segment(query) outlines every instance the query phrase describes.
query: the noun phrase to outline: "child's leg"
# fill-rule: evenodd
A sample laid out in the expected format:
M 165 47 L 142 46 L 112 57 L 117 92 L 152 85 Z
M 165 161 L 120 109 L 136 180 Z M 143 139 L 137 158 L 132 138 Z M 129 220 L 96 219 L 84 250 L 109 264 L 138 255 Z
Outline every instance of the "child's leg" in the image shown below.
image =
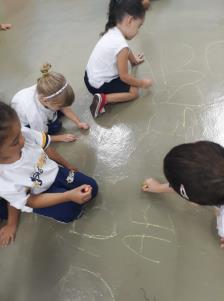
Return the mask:
M 58 118 L 54 121 L 48 124 L 48 134 L 50 135 L 54 135 L 58 133 L 61 129 L 62 127 L 62 123 L 60 119 L 59 118 L 61 117 L 56 117 Z
M 8 216 L 8 214 L 7 201 L 1 198 L 0 199 L 0 220 L 7 220 Z
M 90 111 L 95 119 L 99 114 L 101 114 L 105 112 L 105 105 L 109 103 L 117 103 L 129 101 L 136 99 L 138 96 L 138 88 L 130 86 L 124 82 L 118 77 L 108 83 L 104 83 L 99 89 L 92 88 L 89 84 L 87 87 L 91 93 L 94 93 L 94 95 L 92 103 L 90 107 Z
M 130 88 L 129 92 L 123 93 L 115 93 L 107 94 L 106 97 L 106 104 L 110 103 L 114 103 L 130 101 L 136 99 L 138 96 L 138 88 L 134 87 L 130 87 Z
M 59 171 L 54 183 L 45 193 L 53 193 L 64 192 L 75 188 L 80 186 L 84 184 L 90 185 L 92 188 L 92 198 L 96 197 L 98 190 L 98 186 L 95 180 L 79 172 L 74 172 L 67 169 L 68 168 L 59 167 Z M 72 202 L 68 200 L 68 202 L 49 207 L 45 208 L 40 208 L 34 209 L 34 212 L 38 214 L 53 218 L 61 222 L 67 223 L 77 219 L 82 216 L 83 210 L 83 205 Z
M 49 207 L 43 208 L 36 208 L 32 211 L 36 214 L 52 218 L 60 222 L 69 223 L 82 216 L 83 210 L 83 205 L 78 204 L 71 201 L 67 201 L 69 202 L 63 203 Z M 54 193 L 64 192 L 67 191 L 63 188 L 58 188 L 58 190 L 55 186 Z

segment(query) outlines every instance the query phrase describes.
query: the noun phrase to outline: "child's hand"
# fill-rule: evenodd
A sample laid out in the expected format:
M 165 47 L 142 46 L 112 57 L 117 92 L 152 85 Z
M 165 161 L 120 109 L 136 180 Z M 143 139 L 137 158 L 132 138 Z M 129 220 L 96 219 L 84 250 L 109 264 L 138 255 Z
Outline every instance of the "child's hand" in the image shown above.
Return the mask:
M 224 248 L 224 238 L 222 236 L 220 239 L 220 247 L 223 248 Z
M 141 83 L 141 88 L 148 88 L 152 85 L 153 81 L 149 79 L 143 79 Z
M 90 126 L 89 125 L 89 124 L 82 122 L 81 121 L 78 125 L 79 128 L 82 129 L 88 130 Z
M 4 247 L 8 246 L 11 242 L 14 242 L 17 226 L 15 225 L 10 225 L 8 224 L 4 226 L 0 229 L 0 247 Z
M 83 204 L 89 201 L 92 195 L 92 187 L 89 185 L 83 185 L 71 190 L 66 192 L 69 200 L 73 201 L 74 202 L 79 204 Z
M 0 24 L 0 29 L 3 30 L 7 30 L 11 29 L 12 25 L 10 24 Z
M 134 62 L 131 64 L 135 65 L 138 65 L 144 62 L 144 54 L 142 53 L 140 54 L 134 54 Z
M 142 185 L 142 190 L 145 192 L 151 192 L 158 193 L 162 191 L 160 191 L 161 183 L 156 180 L 152 178 L 148 178 L 150 179 L 145 179 L 145 180 Z
M 57 135 L 57 141 L 64 142 L 72 142 L 78 139 L 79 138 L 72 134 L 63 134 L 61 135 Z

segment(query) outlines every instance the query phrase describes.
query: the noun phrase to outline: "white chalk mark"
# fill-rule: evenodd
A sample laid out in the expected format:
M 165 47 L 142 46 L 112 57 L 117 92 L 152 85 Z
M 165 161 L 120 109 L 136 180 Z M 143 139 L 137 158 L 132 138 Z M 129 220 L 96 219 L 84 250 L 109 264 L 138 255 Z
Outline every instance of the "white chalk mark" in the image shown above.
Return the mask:
M 201 104 L 187 104 L 174 102 L 170 102 L 170 100 L 172 100 L 176 94 L 182 90 L 183 88 L 192 86 L 196 88 L 197 89 L 199 94 L 201 95 L 202 93 L 201 89 L 197 88 L 199 87 L 194 84 L 190 83 L 185 83 L 181 85 L 169 96 L 168 101 L 169 104 L 173 104 L 183 106 L 200 107 L 204 106 Z
M 181 69 L 190 64 L 193 60 L 195 56 L 194 48 L 189 44 L 183 43 L 182 42 L 183 47 L 184 45 L 185 47 L 190 49 L 191 55 L 190 53 L 190 57 L 187 61 L 186 59 L 186 62 L 182 65 L 177 69 Z
M 191 85 L 189 84 L 195 85 L 202 81 L 205 77 L 205 74 L 199 71 L 190 69 L 185 69 L 183 70 L 178 70 L 167 74 L 167 78 L 168 78 L 176 74 L 178 75 L 178 79 L 183 77 L 184 76 L 180 74 L 182 73 L 183 74 L 189 72 L 187 73 L 198 74 L 199 76 L 199 78 L 197 78 L 193 81 L 188 81 L 181 85 Z M 176 87 L 180 85 L 175 84 L 169 84 L 169 79 L 165 85 L 168 87 Z
M 160 262 L 160 260 L 156 260 L 145 256 L 139 253 L 142 252 L 143 247 L 142 237 L 145 241 L 145 239 L 150 239 L 164 242 L 169 243 L 171 243 L 171 241 L 169 240 L 154 236 L 151 236 L 143 234 L 144 235 L 127 235 L 122 238 L 122 241 L 125 246 L 132 252 L 136 255 L 147 261 L 157 264 L 161 263 Z M 126 241 L 128 239 L 132 238 L 130 239 L 134 239 L 138 238 L 141 239 L 141 243 L 140 245 L 139 252 L 132 248 Z
M 82 252 L 88 254 L 86 255 L 91 255 L 91 256 L 99 258 L 100 256 L 99 255 L 85 249 L 78 247 L 76 249 Z
M 106 289 L 110 298 L 111 301 L 115 301 L 115 297 L 111 288 L 109 285 L 99 273 L 94 272 L 87 269 L 76 266 L 70 266 L 70 267 L 66 275 L 59 280 L 59 285 L 61 292 L 61 293 L 69 291 L 72 291 L 73 293 L 73 287 L 71 288 L 67 288 L 66 290 L 66 285 L 72 277 L 77 277 L 78 274 L 79 276 L 81 271 L 85 276 L 85 274 L 93 276 L 95 279 L 99 280 Z M 87 286 L 86 290 L 88 291 L 89 288 Z M 103 296 L 102 292 L 100 296 L 103 297 Z M 94 281 L 90 281 L 93 283 L 94 283 Z M 72 283 L 73 285 L 73 281 L 71 281 Z M 107 300 L 109 301 L 109 299 L 105 299 Z
M 153 224 L 148 222 L 140 222 L 133 220 L 132 219 L 132 223 L 135 224 L 140 225 L 144 225 L 146 228 L 151 227 L 152 227 L 160 229 L 165 230 L 172 232 L 173 232 L 173 229 L 169 228 L 170 227 L 165 227 L 157 224 Z
M 110 239 L 116 237 L 118 233 L 117 232 L 117 226 L 115 222 L 113 223 L 113 227 L 112 231 L 110 235 L 105 235 L 89 233 L 83 233 L 76 231 L 76 226 L 77 222 L 76 220 L 73 224 L 73 229 L 68 232 L 71 233 L 75 234 L 79 236 L 85 237 L 91 239 L 101 240 L 105 240 Z M 112 220 L 113 219 L 113 215 L 112 214 L 108 209 L 101 207 L 96 206 L 91 209 L 93 210 L 102 210 L 104 211 L 111 216 Z M 87 218 L 86 216 L 83 217 Z
M 152 76 L 154 83 L 158 83 L 158 82 L 155 75 L 151 64 L 148 58 L 144 55 L 145 59 L 145 62 L 148 64 L 151 71 Z

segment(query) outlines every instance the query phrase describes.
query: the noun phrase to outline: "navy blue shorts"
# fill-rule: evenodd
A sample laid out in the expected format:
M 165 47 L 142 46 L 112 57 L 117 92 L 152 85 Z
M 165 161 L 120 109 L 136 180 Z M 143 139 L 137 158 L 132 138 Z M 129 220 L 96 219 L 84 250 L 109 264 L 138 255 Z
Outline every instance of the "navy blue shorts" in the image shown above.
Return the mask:
M 42 193 L 59 193 L 74 189 L 84 184 L 90 185 L 92 188 L 92 198 L 96 197 L 98 190 L 98 186 L 96 182 L 93 178 L 87 176 L 79 172 L 75 172 L 74 179 L 71 176 L 68 182 L 66 179 L 68 178 L 70 172 L 67 168 L 59 167 L 59 171 L 55 180 L 51 187 L 46 191 Z M 81 205 L 68 200 L 68 202 L 55 205 L 50 207 L 42 208 L 34 208 L 33 212 L 40 215 L 52 218 L 58 221 L 66 223 L 70 222 L 82 216 L 84 205 Z M 0 219 L 7 219 L 7 201 L 0 199 Z
M 48 123 L 48 134 L 50 135 L 54 135 L 58 133 L 62 128 L 62 121 L 60 120 L 64 115 L 61 111 L 57 111 L 57 117 L 55 121 L 51 122 Z
M 103 93 L 103 94 L 122 93 L 126 93 L 130 91 L 130 88 L 131 86 L 127 84 L 120 79 L 120 77 L 118 77 L 114 79 L 108 83 L 105 83 L 99 88 L 92 87 L 89 82 L 87 72 L 85 72 L 84 81 L 86 85 L 87 88 L 92 95 L 99 93 L 99 94 Z

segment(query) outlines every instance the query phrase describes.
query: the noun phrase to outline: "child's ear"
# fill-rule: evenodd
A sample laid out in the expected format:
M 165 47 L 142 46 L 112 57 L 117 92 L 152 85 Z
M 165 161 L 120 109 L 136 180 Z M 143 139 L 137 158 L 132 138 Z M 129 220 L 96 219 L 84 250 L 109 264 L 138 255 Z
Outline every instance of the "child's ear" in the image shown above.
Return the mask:
M 46 104 L 48 103 L 48 100 L 41 94 L 39 94 L 38 97 L 40 102 Z
M 129 15 L 126 17 L 126 24 L 129 25 L 131 24 L 134 19 L 134 17 Z

